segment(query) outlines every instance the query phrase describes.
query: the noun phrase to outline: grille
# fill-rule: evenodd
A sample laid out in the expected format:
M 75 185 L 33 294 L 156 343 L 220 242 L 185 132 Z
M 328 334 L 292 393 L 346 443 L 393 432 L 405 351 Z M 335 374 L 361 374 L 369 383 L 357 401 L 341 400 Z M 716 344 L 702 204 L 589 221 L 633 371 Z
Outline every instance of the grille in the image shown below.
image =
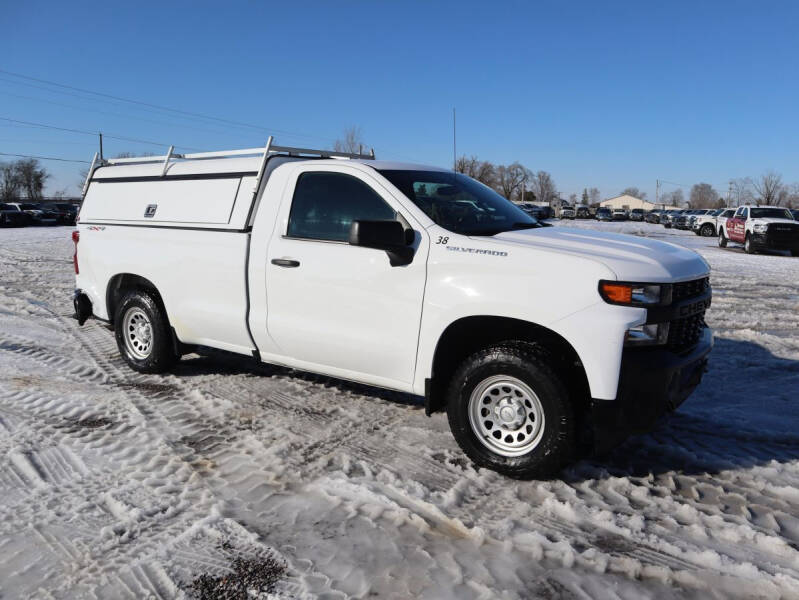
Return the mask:
M 670 323 L 667 347 L 674 352 L 681 352 L 695 346 L 698 342 L 706 325 L 704 320 L 705 310 L 689 317 L 674 320 Z M 694 297 L 699 296 L 706 291 L 709 286 L 709 277 L 675 284 L 672 289 L 672 302 L 677 302 Z
M 675 302 L 688 298 L 702 294 L 709 286 L 709 278 L 704 278 L 691 281 L 677 283 L 673 285 L 672 292 L 672 301 Z
M 702 334 L 702 330 L 705 326 L 704 317 L 704 312 L 690 317 L 673 321 L 670 324 L 667 346 L 672 351 L 679 352 L 692 347 L 698 342 Z
M 778 244 L 785 244 L 796 243 L 799 239 L 799 226 L 788 224 L 770 224 L 767 229 L 767 235 L 770 242 Z

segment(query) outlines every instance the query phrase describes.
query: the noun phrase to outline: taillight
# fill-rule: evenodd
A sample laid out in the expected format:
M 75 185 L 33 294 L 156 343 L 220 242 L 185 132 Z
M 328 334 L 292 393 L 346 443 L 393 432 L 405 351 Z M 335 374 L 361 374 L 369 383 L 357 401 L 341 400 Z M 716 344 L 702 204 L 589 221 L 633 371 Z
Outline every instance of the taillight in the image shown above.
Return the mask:
M 75 250 L 74 254 L 73 259 L 75 274 L 79 274 L 78 259 L 78 244 L 80 237 L 78 229 L 72 232 L 72 239 L 75 245 Z

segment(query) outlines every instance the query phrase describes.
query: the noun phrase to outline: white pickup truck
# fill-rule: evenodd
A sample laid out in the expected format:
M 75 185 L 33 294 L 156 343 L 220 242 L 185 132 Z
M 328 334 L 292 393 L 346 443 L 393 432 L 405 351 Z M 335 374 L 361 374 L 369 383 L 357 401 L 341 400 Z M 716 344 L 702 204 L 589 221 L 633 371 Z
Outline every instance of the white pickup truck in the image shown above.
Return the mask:
M 95 161 L 87 179 L 75 239 L 76 316 L 81 324 L 90 316 L 112 324 L 123 359 L 137 372 L 163 372 L 196 346 L 218 348 L 262 361 L 423 396 L 427 414 L 445 409 L 456 441 L 474 462 L 516 478 L 552 476 L 580 450 L 608 448 L 631 432 L 649 428 L 660 415 L 680 404 L 699 384 L 713 340 L 703 318 L 711 298 L 708 264 L 696 253 L 669 243 L 596 231 L 538 226 L 537 221 L 485 186 L 461 174 L 434 167 L 378 161 L 368 156 L 273 146 L 270 140 L 266 148 L 214 153 Z

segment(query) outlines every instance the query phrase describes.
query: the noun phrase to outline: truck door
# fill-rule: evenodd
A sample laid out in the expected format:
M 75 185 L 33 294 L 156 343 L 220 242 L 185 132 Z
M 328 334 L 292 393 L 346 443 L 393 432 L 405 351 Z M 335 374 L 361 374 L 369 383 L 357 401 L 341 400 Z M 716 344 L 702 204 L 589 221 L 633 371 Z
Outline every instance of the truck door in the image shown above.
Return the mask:
M 267 296 L 267 330 L 288 364 L 390 386 L 391 382 L 413 382 L 426 273 L 428 238 L 391 194 L 369 175 L 351 167 L 302 165 L 290 178 L 279 210 L 276 228 L 269 245 L 266 268 Z M 414 229 L 416 250 L 413 261 L 409 265 L 392 267 L 385 251 L 348 245 L 350 223 L 354 220 L 396 220 L 402 221 Z
M 727 221 L 728 235 L 729 239 L 735 242 L 742 243 L 745 241 L 745 226 L 748 213 L 748 207 L 739 207 L 733 217 Z

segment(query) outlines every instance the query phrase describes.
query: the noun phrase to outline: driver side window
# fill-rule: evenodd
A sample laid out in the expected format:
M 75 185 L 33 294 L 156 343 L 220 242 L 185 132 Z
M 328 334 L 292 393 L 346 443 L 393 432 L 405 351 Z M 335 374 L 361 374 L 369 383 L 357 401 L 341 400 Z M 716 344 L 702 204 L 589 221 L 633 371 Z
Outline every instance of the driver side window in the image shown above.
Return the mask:
M 350 226 L 353 220 L 396 220 L 396 212 L 366 183 L 355 177 L 341 173 L 327 172 L 305 172 L 300 175 L 296 184 L 288 223 L 287 236 L 297 238 L 331 241 L 348 241 Z

